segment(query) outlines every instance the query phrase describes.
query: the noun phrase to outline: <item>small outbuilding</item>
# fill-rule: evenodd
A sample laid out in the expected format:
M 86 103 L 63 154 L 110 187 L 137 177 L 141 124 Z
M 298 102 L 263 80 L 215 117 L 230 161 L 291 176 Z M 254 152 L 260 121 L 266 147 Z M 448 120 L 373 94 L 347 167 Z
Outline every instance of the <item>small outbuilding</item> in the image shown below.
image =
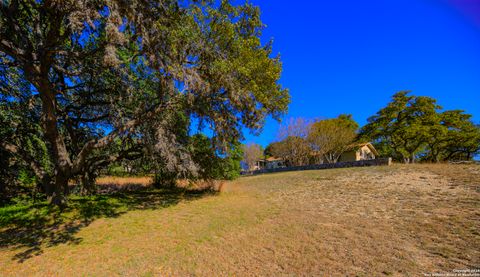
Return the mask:
M 370 160 L 374 159 L 379 156 L 378 152 L 377 151 L 373 145 L 369 142 L 365 143 L 356 144 L 352 145 L 349 150 L 345 152 L 340 156 L 339 161 L 340 162 L 360 161 L 361 160 Z
M 270 157 L 269 158 L 258 160 L 256 165 L 255 168 L 256 169 L 272 169 L 286 167 L 285 161 L 282 158 Z

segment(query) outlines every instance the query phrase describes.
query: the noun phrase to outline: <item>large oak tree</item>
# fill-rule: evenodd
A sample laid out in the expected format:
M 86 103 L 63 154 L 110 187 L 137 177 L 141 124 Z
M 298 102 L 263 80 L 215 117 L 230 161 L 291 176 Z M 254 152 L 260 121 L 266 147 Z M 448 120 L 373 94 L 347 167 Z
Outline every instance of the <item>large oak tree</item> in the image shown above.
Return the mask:
M 68 189 L 68 180 L 83 174 L 93 166 L 136 155 L 152 151 L 158 158 L 163 171 L 172 172 L 194 172 L 196 167 L 189 154 L 184 140 L 193 124 L 212 130 L 215 146 L 220 150 L 241 137 L 241 127 L 259 130 L 268 114 L 277 119 L 286 109 L 289 101 L 288 92 L 277 83 L 281 72 L 279 57 L 271 58 L 271 44 L 262 45 L 260 39 L 262 26 L 258 8 L 249 4 L 234 6 L 227 1 L 121 0 L 7 0 L 0 3 L 0 99 L 7 126 L 1 127 L 11 130 L 1 143 L 1 149 L 23 160 L 37 176 L 53 203 L 63 205 Z M 25 147 L 23 138 L 33 134 L 44 142 L 51 164 L 51 169 L 38 161 Z M 13 120 L 12 114 L 30 114 L 33 123 L 39 123 L 39 129 L 24 128 L 21 120 Z M 113 151 L 112 144 L 130 146 Z M 138 149 L 137 145 L 149 145 L 148 151 Z
M 409 163 L 419 159 L 437 162 L 441 161 L 459 159 L 472 159 L 480 150 L 480 128 L 473 123 L 470 115 L 460 110 L 452 110 L 442 111 L 436 100 L 430 97 L 410 95 L 408 91 L 402 91 L 393 95 L 392 100 L 387 106 L 381 109 L 373 116 L 368 119 L 368 123 L 361 130 L 360 135 L 365 140 L 372 140 L 383 156 L 392 156 L 397 159 Z

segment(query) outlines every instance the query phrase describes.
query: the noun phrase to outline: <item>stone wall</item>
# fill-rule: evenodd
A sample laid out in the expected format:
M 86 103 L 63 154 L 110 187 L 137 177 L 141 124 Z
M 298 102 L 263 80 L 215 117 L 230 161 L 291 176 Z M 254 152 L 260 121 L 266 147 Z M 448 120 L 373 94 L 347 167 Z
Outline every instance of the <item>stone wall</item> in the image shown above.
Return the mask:
M 290 171 L 309 170 L 314 170 L 335 168 L 358 167 L 371 166 L 375 166 L 392 165 L 392 158 L 376 158 L 378 159 L 344 162 L 330 163 L 321 164 L 300 166 L 279 168 L 271 169 L 263 169 L 257 170 L 250 172 L 244 174 L 249 176 L 249 174 L 253 175 L 257 174 L 270 173 Z

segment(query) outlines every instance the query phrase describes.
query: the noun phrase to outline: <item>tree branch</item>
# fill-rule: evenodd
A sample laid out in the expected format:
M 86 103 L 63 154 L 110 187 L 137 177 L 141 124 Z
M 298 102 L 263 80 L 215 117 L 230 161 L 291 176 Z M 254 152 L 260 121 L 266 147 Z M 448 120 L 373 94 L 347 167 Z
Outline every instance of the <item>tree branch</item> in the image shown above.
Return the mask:
M 92 140 L 86 143 L 78 155 L 73 164 L 72 173 L 77 173 L 81 170 L 85 163 L 87 156 L 95 149 L 100 149 L 107 146 L 111 143 L 117 138 L 121 135 L 133 130 L 134 128 L 155 116 L 161 111 L 168 108 L 173 106 L 174 103 L 168 102 L 150 109 L 144 113 L 137 115 L 135 119 L 132 119 L 119 128 L 109 133 L 109 134 L 98 140 Z
M 43 169 L 41 165 L 37 162 L 35 158 L 30 155 L 17 146 L 4 141 L 0 145 L 0 146 L 8 152 L 9 152 L 16 155 L 20 155 L 24 161 L 28 163 L 33 171 L 34 171 L 35 175 L 41 180 L 45 177 L 46 173 Z

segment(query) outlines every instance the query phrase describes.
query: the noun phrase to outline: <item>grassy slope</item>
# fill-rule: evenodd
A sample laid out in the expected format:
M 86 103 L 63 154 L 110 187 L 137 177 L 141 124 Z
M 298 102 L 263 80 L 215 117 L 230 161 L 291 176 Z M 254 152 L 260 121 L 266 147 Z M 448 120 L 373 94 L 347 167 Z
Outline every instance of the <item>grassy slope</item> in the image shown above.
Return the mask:
M 48 216 L 43 205 L 25 212 L 1 210 L 0 229 L 0 275 L 135 275 L 146 276 L 166 274 L 231 275 L 333 274 L 346 275 L 419 275 L 423 272 L 429 272 L 478 267 L 480 263 L 480 167 L 460 165 L 417 165 L 296 172 L 245 177 L 228 184 L 220 195 L 165 195 L 159 191 L 75 200 L 67 212 L 54 218 Z M 32 231 L 34 226 L 47 231 Z

